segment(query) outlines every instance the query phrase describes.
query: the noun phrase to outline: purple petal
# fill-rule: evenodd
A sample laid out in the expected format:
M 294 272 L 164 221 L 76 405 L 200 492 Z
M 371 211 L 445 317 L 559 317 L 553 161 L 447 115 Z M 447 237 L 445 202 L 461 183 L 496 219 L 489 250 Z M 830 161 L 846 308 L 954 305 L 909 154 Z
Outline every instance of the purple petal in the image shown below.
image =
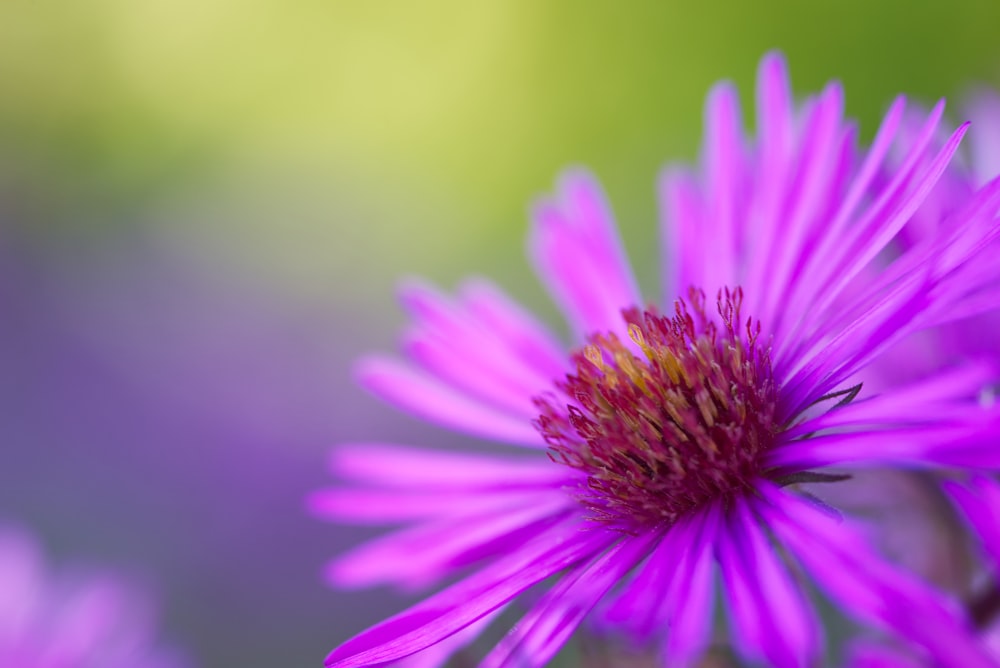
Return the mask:
M 533 455 L 522 457 L 494 455 L 479 455 L 423 449 L 409 446 L 368 443 L 337 446 L 331 453 L 331 468 L 336 474 L 345 478 L 375 484 L 416 489 L 422 491 L 430 489 L 483 490 L 545 488 L 566 483 L 568 477 L 565 467 L 554 466 L 547 458 Z
M 1000 484 L 993 480 L 984 476 L 976 476 L 965 486 L 950 482 L 946 482 L 942 485 L 966 517 L 974 532 L 995 564 L 1000 565 Z
M 943 668 L 987 668 L 996 665 L 984 652 L 965 620 L 957 617 L 953 610 L 936 592 L 877 557 L 857 532 L 804 502 L 770 485 L 761 484 L 758 491 L 770 502 L 757 507 L 780 541 L 786 545 L 822 589 L 850 615 L 894 633 L 904 640 L 922 645 Z
M 538 274 L 580 338 L 594 332 L 624 331 L 621 309 L 642 303 L 635 280 L 618 235 L 617 229 L 603 195 L 595 179 L 584 171 L 573 171 L 567 173 L 559 180 L 556 200 L 544 200 L 535 207 L 528 251 Z
M 415 321 L 405 340 L 405 349 L 411 358 L 432 374 L 452 386 L 515 414 L 531 418 L 536 414 L 531 398 L 551 386 L 553 379 L 561 375 L 562 365 L 546 357 L 544 366 L 539 365 L 535 346 L 525 347 L 524 318 L 513 321 L 500 328 L 482 322 L 466 304 L 455 302 L 426 283 L 410 280 L 401 286 L 400 299 Z M 503 305 L 500 315 L 509 315 L 509 305 Z M 492 303 L 492 314 L 498 316 L 498 304 Z M 546 369 L 557 368 L 556 375 L 551 375 Z M 515 335 L 511 339 L 505 333 Z
M 398 583 L 409 589 L 421 588 L 452 572 L 459 566 L 506 552 L 527 540 L 548 531 L 552 525 L 564 518 L 567 501 L 564 496 L 545 499 L 527 506 L 497 508 L 482 512 L 444 518 L 431 524 L 423 524 L 386 535 L 356 548 L 332 561 L 326 569 L 327 579 L 340 588 L 358 588 L 383 583 Z
M 664 273 L 664 295 L 680 295 L 687 286 L 700 284 L 704 267 L 704 258 L 709 256 L 712 239 L 701 232 L 707 216 L 695 176 L 685 169 L 673 167 L 664 171 L 659 178 L 658 187 Z
M 458 392 L 430 376 L 414 369 L 403 363 L 385 357 L 371 357 L 360 361 L 356 368 L 356 375 L 359 383 L 378 397 L 402 409 L 426 420 L 478 436 L 521 445 L 545 447 L 544 441 L 528 419 L 502 413 L 489 406 Z
M 700 658 L 708 644 L 712 621 L 713 593 L 713 550 L 719 525 L 719 508 L 709 507 L 705 511 L 681 520 L 669 529 L 646 560 L 638 569 L 634 578 L 623 586 L 622 591 L 604 615 L 611 625 L 627 630 L 641 646 L 663 636 L 664 630 L 669 629 L 664 649 L 666 665 L 682 667 L 692 665 Z M 656 596 L 650 592 L 663 592 Z
M 982 455 L 983 466 L 991 465 L 999 459 L 982 452 L 988 440 L 985 436 L 977 437 L 968 426 L 914 426 L 909 428 L 883 429 L 850 433 L 822 435 L 782 445 L 767 453 L 767 466 L 798 470 L 847 464 L 862 465 L 900 464 L 909 466 L 930 467 L 946 465 Z
M 797 585 L 793 582 L 760 528 L 759 521 L 748 508 L 746 501 L 737 499 L 728 519 L 729 530 L 722 533 L 723 539 L 719 541 L 719 557 L 727 594 L 738 649 L 748 658 L 755 661 L 767 660 L 768 664 L 780 668 L 812 665 L 819 648 L 819 627 L 814 610 L 803 597 Z
M 453 655 L 475 641 L 482 632 L 494 621 L 499 617 L 504 608 L 500 608 L 438 643 L 394 663 L 392 668 L 442 668 Z
M 995 377 L 994 364 L 980 363 L 942 371 L 906 386 L 896 387 L 890 392 L 861 400 L 825 413 L 796 425 L 784 432 L 783 437 L 791 440 L 809 434 L 835 428 L 898 424 L 909 425 L 945 421 L 959 423 L 971 420 L 983 412 L 974 400 Z
M 376 664 L 401 659 L 447 638 L 505 604 L 532 586 L 565 569 L 571 567 L 606 547 L 610 537 L 604 531 L 580 531 L 578 520 L 574 518 L 522 546 L 502 559 L 403 612 L 354 637 L 333 651 L 326 659 L 326 668 L 343 668 Z
M 737 245 L 742 233 L 736 217 L 743 205 L 741 190 L 746 180 L 738 98 L 735 88 L 730 84 L 724 83 L 716 86 L 709 94 L 706 104 L 705 171 L 707 175 L 706 220 L 711 226 L 698 231 L 709 241 L 701 247 L 712 252 L 701 257 L 700 265 L 701 273 L 696 284 L 710 294 L 723 287 L 735 285 L 737 281 Z
M 512 668 L 516 666 L 535 668 L 546 664 L 559 651 L 586 616 L 607 592 L 644 558 L 652 544 L 658 537 L 656 533 L 650 532 L 620 540 L 606 552 L 562 579 L 532 608 L 481 664 L 481 668 Z
M 506 342 L 507 346 L 542 377 L 548 379 L 560 378 L 566 371 L 566 353 L 548 328 L 533 315 L 513 300 L 490 281 L 480 278 L 465 280 L 459 291 L 462 305 L 487 329 Z

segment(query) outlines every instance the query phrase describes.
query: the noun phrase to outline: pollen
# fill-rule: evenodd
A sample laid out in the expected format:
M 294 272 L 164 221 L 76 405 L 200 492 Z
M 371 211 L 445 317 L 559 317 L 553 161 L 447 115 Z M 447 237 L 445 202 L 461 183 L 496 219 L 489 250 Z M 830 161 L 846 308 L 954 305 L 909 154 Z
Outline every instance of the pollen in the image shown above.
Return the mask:
M 772 374 L 769 345 L 760 343 L 760 323 L 741 316 L 742 289 L 719 291 L 714 313 L 707 312 L 705 293 L 691 288 L 687 300 L 677 299 L 673 316 L 660 315 L 656 310 L 624 309 L 628 341 L 612 333 L 593 334 L 582 348 L 571 355 L 576 370 L 555 383 L 555 390 L 535 399 L 540 414 L 535 423 L 548 444 L 550 458 L 581 473 L 575 493 L 594 519 L 633 531 L 653 524 L 670 524 L 707 503 L 746 493 L 762 474 L 762 455 L 773 445 L 776 433 L 777 394 Z

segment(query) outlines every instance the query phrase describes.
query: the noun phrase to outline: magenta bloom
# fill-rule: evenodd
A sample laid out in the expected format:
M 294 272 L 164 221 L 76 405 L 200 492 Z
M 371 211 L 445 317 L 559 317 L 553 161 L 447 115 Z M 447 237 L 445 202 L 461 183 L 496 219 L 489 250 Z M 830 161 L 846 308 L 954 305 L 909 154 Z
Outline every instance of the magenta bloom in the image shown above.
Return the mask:
M 440 665 L 452 645 L 468 642 L 486 621 L 520 597 L 527 611 L 481 664 L 488 667 L 544 665 L 584 622 L 636 645 L 658 648 L 667 666 L 689 665 L 710 643 L 716 587 L 721 589 L 734 645 L 746 659 L 780 667 L 814 665 L 824 644 L 812 602 L 798 582 L 803 572 L 850 616 L 926 647 L 944 666 L 990 666 L 974 642 L 969 621 L 928 588 L 880 560 L 853 525 L 800 490 L 800 482 L 835 482 L 846 465 L 885 465 L 990 469 L 1000 468 L 999 416 L 974 401 L 994 370 L 985 364 L 948 369 L 878 395 L 861 392 L 856 375 L 892 345 L 923 328 L 983 309 L 980 290 L 995 277 L 962 271 L 995 236 L 1000 186 L 991 184 L 936 226 L 933 238 L 904 251 L 885 267 L 880 254 L 908 223 L 948 165 L 966 128 L 956 130 L 940 151 L 931 147 L 943 106 L 934 108 L 887 181 L 879 181 L 905 111 L 902 98 L 892 106 L 868 151 L 856 148 L 853 125 L 842 119 L 842 89 L 835 83 L 797 108 L 792 104 L 783 59 L 770 55 L 761 63 L 757 95 L 758 137 L 744 137 L 734 88 L 722 83 L 708 97 L 703 165 L 699 172 L 669 169 L 662 179 L 665 298 L 658 304 L 642 299 L 598 184 L 582 171 L 564 175 L 555 197 L 538 203 L 529 246 L 537 272 L 569 321 L 574 341 L 567 353 L 545 327 L 484 280 L 468 282 L 453 299 L 417 283 L 406 286 L 401 299 L 415 321 L 404 343 L 408 361 L 375 357 L 360 365 L 359 378 L 373 393 L 429 421 L 522 448 L 505 454 L 463 454 L 378 444 L 346 445 L 333 452 L 333 470 L 349 483 L 310 498 L 314 512 L 339 521 L 401 524 L 402 528 L 332 562 L 328 577 L 341 587 L 389 583 L 409 588 L 454 582 L 415 606 L 353 638 L 328 655 L 327 667 L 374 665 L 409 657 L 415 665 Z
M 173 653 L 155 644 L 153 615 L 147 602 L 117 578 L 106 575 L 63 572 L 50 573 L 37 543 L 23 532 L 0 526 L 0 665 L 19 668 L 181 668 L 188 665 Z

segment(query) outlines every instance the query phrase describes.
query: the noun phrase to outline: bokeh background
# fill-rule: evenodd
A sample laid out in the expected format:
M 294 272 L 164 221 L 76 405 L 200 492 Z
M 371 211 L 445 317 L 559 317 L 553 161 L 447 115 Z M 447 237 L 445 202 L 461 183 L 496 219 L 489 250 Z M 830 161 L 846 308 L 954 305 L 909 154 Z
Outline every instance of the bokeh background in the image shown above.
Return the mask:
M 372 533 L 326 525 L 304 514 L 302 496 L 328 483 L 325 453 L 336 442 L 360 439 L 440 444 L 459 440 L 395 413 L 351 386 L 350 361 L 366 350 L 391 348 L 402 320 L 393 303 L 393 286 L 400 275 L 421 274 L 449 286 L 468 273 L 489 274 L 553 322 L 557 319 L 521 257 L 527 205 L 566 164 L 589 164 L 605 182 L 644 284 L 656 286 L 654 177 L 665 161 L 696 158 L 704 93 L 719 78 L 735 79 L 748 102 L 757 59 L 771 47 L 787 52 L 797 92 L 814 91 L 831 77 L 845 82 L 848 110 L 869 138 L 891 98 L 902 90 L 921 100 L 957 99 L 974 83 L 1000 86 L 1000 3 L 899 1 L 646 3 L 278 0 L 14 0 L 0 3 L 0 517 L 37 530 L 58 562 L 82 560 L 124 570 L 160 597 L 165 634 L 207 667 L 316 666 L 334 645 L 404 603 L 392 592 L 334 592 L 319 576 L 325 558 Z

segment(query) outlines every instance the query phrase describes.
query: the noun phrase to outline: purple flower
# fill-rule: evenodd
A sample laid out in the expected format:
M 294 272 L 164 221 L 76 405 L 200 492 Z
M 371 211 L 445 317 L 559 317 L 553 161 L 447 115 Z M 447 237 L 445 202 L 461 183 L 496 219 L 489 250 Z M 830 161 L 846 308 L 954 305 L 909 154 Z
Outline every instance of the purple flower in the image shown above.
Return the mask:
M 991 184 L 936 226 L 933 237 L 881 266 L 881 253 L 913 216 L 946 168 L 966 128 L 960 127 L 938 152 L 930 149 L 943 107 L 933 109 L 887 182 L 878 181 L 905 111 L 902 98 L 891 107 L 869 150 L 857 150 L 853 126 L 842 118 L 842 90 L 834 83 L 799 107 L 792 105 L 783 59 L 772 54 L 761 63 L 757 94 L 758 137 L 752 142 L 741 130 L 736 94 L 729 84 L 718 85 L 706 104 L 707 137 L 701 171 L 672 168 L 662 178 L 665 300 L 650 305 L 641 297 L 599 186 L 582 171 L 565 174 L 555 195 L 536 206 L 529 248 L 536 270 L 569 321 L 575 343 L 568 354 L 539 322 L 484 280 L 467 282 L 453 299 L 417 282 L 404 287 L 402 301 L 414 320 L 405 342 L 408 362 L 376 357 L 360 364 L 359 379 L 369 390 L 405 410 L 453 429 L 523 447 L 506 454 L 464 454 L 381 444 L 344 445 L 333 452 L 333 469 L 347 484 L 310 497 L 313 512 L 342 522 L 401 524 L 402 528 L 332 562 L 328 576 L 341 587 L 388 583 L 414 589 L 459 579 L 408 610 L 356 636 L 329 654 L 328 667 L 375 665 L 409 656 L 420 665 L 437 665 L 445 652 L 421 653 L 441 642 L 466 643 L 484 618 L 525 603 L 525 614 L 484 660 L 483 666 L 540 666 L 553 657 L 583 622 L 662 652 L 667 665 L 689 665 L 710 643 L 716 587 L 721 588 L 735 648 L 747 659 L 781 667 L 813 665 L 823 644 L 812 602 L 798 582 L 803 572 L 851 617 L 922 644 L 951 666 L 986 666 L 990 660 L 971 642 L 969 620 L 928 587 L 879 559 L 856 528 L 800 489 L 800 483 L 837 481 L 845 465 L 1000 468 L 997 412 L 979 407 L 975 398 L 994 370 L 986 364 L 947 369 L 879 395 L 863 392 L 856 375 L 891 346 L 914 332 L 987 307 L 975 297 L 990 277 L 961 271 L 995 237 L 1000 185 Z
M 147 601 L 117 578 L 111 575 L 65 571 L 50 573 L 36 541 L 22 531 L 0 526 L 0 665 L 21 668 L 180 668 L 188 665 L 172 652 L 154 644 L 154 617 Z

